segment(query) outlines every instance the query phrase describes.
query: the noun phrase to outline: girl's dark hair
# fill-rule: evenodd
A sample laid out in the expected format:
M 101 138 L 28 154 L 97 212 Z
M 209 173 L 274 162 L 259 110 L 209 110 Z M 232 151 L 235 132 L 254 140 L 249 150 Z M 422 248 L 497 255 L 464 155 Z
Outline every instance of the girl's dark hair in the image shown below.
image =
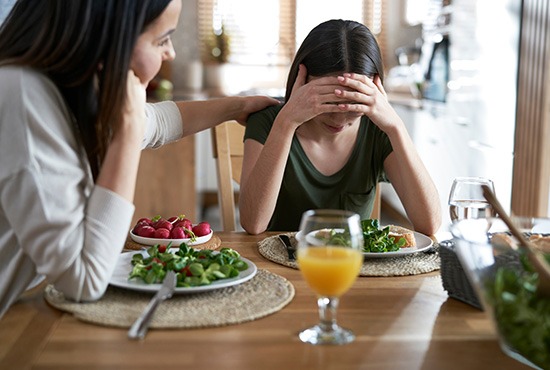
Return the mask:
M 127 76 L 134 47 L 139 36 L 164 10 L 171 0 L 18 0 L 0 29 L 0 64 L 13 64 L 30 67 L 47 75 L 60 90 L 73 116 L 77 131 L 88 155 L 93 174 L 95 179 L 109 143 L 120 122 L 125 101 Z
M 297 52 L 290 69 L 286 87 L 285 101 L 289 100 L 298 72 L 299 65 L 304 64 L 307 69 L 308 75 L 318 77 L 347 72 L 363 74 L 371 77 L 378 75 L 383 83 L 383 64 L 380 50 L 375 37 L 365 25 L 354 21 L 344 20 L 330 20 L 320 24 L 310 31 Z

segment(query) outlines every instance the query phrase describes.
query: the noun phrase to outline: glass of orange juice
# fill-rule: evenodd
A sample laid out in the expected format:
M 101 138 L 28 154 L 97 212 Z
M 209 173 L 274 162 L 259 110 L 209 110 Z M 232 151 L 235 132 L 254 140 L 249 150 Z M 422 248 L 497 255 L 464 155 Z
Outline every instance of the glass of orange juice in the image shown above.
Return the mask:
M 300 271 L 310 288 L 316 292 L 320 318 L 320 322 L 316 325 L 300 332 L 299 337 L 301 341 L 313 344 L 343 344 L 352 342 L 356 337 L 350 330 L 342 328 L 337 324 L 336 313 L 340 297 L 349 290 L 358 276 L 363 260 L 363 235 L 359 215 L 352 212 L 340 210 L 320 210 L 306 211 L 302 217 L 299 231 L 296 236 L 298 241 L 297 260 Z

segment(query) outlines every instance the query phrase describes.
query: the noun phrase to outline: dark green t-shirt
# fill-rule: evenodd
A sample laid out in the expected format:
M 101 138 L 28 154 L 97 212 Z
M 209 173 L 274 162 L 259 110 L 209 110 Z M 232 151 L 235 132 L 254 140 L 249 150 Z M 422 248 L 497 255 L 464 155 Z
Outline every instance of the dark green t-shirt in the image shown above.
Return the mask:
M 380 181 L 388 181 L 383 168 L 383 162 L 393 149 L 386 134 L 364 116 L 361 120 L 358 137 L 351 155 L 348 161 L 341 170 L 330 176 L 323 175 L 312 165 L 295 134 L 293 139 L 274 213 L 269 223 L 268 230 L 273 231 L 298 231 L 302 213 L 311 209 L 340 209 L 353 211 L 359 214 L 362 219 L 369 218 L 373 208 L 376 185 Z M 282 106 L 272 106 L 250 116 L 247 123 L 245 134 L 245 139 L 252 139 L 262 144 L 266 141 L 275 119 Z

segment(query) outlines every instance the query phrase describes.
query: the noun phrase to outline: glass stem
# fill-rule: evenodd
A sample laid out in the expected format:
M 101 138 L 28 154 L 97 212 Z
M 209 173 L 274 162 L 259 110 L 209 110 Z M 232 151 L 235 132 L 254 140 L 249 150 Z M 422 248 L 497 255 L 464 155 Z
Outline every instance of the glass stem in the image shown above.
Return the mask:
M 319 297 L 317 301 L 320 319 L 319 327 L 324 331 L 334 331 L 337 327 L 336 318 L 336 314 L 339 301 L 338 297 Z

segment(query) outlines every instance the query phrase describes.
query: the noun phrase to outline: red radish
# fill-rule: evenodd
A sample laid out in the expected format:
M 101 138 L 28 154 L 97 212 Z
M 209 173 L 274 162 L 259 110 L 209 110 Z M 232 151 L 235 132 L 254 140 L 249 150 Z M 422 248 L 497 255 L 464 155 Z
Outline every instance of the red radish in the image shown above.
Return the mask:
M 149 237 L 149 238 L 153 237 L 155 233 L 155 229 L 151 226 L 144 225 L 140 225 L 140 226 L 135 232 L 138 236 L 145 237 Z
M 170 238 L 173 239 L 183 239 L 186 237 L 185 234 L 184 230 L 182 227 L 176 226 L 170 232 Z
M 185 218 L 175 222 L 174 225 L 175 226 L 184 227 L 182 228 L 187 229 L 191 230 L 193 225 L 192 226 L 192 222 L 188 219 Z
M 135 235 L 139 235 L 138 231 L 144 226 L 148 226 L 147 225 L 141 224 L 136 224 L 132 230 L 132 231 Z
M 163 218 L 159 214 L 151 219 L 144 217 L 139 219 L 132 230 L 133 234 L 148 238 L 169 239 L 180 239 L 191 238 L 193 241 L 195 237 L 200 237 L 208 235 L 212 232 L 210 224 L 207 222 L 201 222 L 196 225 L 193 225 L 192 221 L 183 215 L 177 216 L 173 216 L 167 219 Z
M 149 218 L 141 218 L 137 221 L 136 225 L 142 225 L 140 224 L 147 225 L 151 226 L 152 222 Z
M 162 218 L 155 222 L 154 222 L 152 226 L 157 230 L 161 228 L 167 229 L 169 232 L 173 227 L 172 223 L 165 219 L 162 219 Z
M 170 230 L 169 230 L 165 228 L 159 228 L 155 230 L 154 234 L 154 238 L 164 239 L 168 239 L 170 235 Z
M 192 230 L 194 234 L 198 237 L 205 236 L 211 233 L 211 227 L 209 223 L 207 222 L 201 222 L 193 227 Z

